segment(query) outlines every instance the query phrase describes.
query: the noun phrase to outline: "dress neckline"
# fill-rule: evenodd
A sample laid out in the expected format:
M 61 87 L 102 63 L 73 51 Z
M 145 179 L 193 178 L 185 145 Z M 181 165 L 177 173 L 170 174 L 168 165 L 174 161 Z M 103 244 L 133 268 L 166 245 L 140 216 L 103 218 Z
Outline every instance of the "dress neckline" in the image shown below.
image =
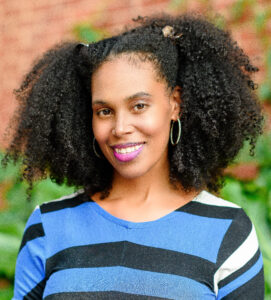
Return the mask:
M 142 228 L 151 226 L 158 225 L 158 223 L 163 222 L 175 216 L 178 212 L 185 211 L 195 202 L 201 198 L 204 192 L 204 190 L 203 190 L 189 202 L 179 207 L 165 215 L 154 220 L 142 222 L 135 222 L 116 217 L 103 208 L 96 202 L 90 197 L 90 203 L 96 212 L 108 220 L 114 223 L 127 228 Z

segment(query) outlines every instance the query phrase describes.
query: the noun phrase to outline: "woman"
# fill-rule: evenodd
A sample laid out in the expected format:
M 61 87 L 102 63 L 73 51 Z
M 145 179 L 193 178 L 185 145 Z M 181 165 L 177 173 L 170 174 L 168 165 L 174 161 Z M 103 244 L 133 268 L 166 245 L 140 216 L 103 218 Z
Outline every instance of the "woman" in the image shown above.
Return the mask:
M 74 194 L 37 207 L 28 220 L 17 260 L 14 299 L 230 299 L 263 299 L 264 287 L 262 258 L 254 227 L 242 208 L 210 193 L 217 193 L 222 185 L 221 175 L 224 169 L 236 156 L 245 140 L 249 140 L 253 150 L 257 136 L 261 133 L 263 117 L 255 95 L 251 74 L 257 70 L 227 32 L 220 30 L 200 16 L 183 15 L 176 17 L 164 15 L 146 18 L 138 17 L 139 25 L 120 34 L 88 45 L 69 43 L 63 44 L 48 52 L 38 61 L 17 91 L 17 96 L 21 103 L 17 116 L 17 127 L 6 156 L 15 159 L 23 153 L 25 165 L 24 176 L 30 184 L 37 178 L 44 178 L 47 174 L 59 184 L 65 182 L 80 189 Z

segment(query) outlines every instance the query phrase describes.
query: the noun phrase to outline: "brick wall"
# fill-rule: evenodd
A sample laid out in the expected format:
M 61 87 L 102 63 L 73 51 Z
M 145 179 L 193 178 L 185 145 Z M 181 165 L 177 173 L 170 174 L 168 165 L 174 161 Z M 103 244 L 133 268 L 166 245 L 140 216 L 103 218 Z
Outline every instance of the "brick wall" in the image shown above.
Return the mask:
M 125 24 L 131 22 L 131 19 L 139 15 L 147 15 L 156 12 L 165 11 L 171 13 L 176 13 L 176 8 L 174 8 L 174 1 L 166 0 L 41 0 L 37 1 L 33 0 L 0 0 L 0 115 L 0 147 L 4 147 L 7 143 L 3 138 L 3 133 L 16 106 L 16 101 L 12 93 L 13 88 L 17 88 L 24 75 L 30 67 L 32 61 L 43 52 L 56 43 L 63 39 L 73 38 L 72 30 L 73 26 L 79 22 L 86 21 L 90 21 L 93 25 L 105 28 L 114 33 Z M 260 46 L 256 41 L 255 32 L 253 32 L 253 28 L 245 23 L 244 27 L 234 30 L 233 35 L 238 41 L 252 57 L 258 65 L 262 66 L 262 50 Z M 228 12 L 234 1 L 232 0 L 212 0 L 212 9 L 228 18 Z M 200 9 L 204 9 L 204 5 L 203 1 L 189 1 L 184 10 Z M 260 81 L 264 75 L 264 71 L 257 76 Z

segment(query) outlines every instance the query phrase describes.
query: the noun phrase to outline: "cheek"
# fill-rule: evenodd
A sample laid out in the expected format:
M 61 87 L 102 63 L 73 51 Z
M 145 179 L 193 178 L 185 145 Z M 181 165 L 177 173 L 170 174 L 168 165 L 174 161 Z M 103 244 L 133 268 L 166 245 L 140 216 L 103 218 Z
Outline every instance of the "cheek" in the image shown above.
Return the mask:
M 93 119 L 92 123 L 92 127 L 95 138 L 96 139 L 98 143 L 102 143 L 106 141 L 110 132 L 110 126 L 107 122 L 103 122 L 95 121 L 95 119 Z
M 141 120 L 141 124 L 140 126 L 142 131 L 147 135 L 151 137 L 152 136 L 167 136 L 169 135 L 170 125 L 170 120 L 169 116 L 165 113 L 161 113 L 155 112 L 145 117 L 144 120 Z

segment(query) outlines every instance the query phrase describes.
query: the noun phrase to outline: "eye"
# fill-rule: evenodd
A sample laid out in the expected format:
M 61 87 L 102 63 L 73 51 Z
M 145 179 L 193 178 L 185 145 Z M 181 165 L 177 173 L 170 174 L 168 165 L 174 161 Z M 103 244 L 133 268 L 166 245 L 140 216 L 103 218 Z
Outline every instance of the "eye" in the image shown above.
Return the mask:
M 137 111 L 141 111 L 145 109 L 147 105 L 143 103 L 139 103 L 134 106 L 136 112 Z
M 97 110 L 96 115 L 100 116 L 104 116 L 109 115 L 110 111 L 109 109 L 102 109 L 98 111 Z

